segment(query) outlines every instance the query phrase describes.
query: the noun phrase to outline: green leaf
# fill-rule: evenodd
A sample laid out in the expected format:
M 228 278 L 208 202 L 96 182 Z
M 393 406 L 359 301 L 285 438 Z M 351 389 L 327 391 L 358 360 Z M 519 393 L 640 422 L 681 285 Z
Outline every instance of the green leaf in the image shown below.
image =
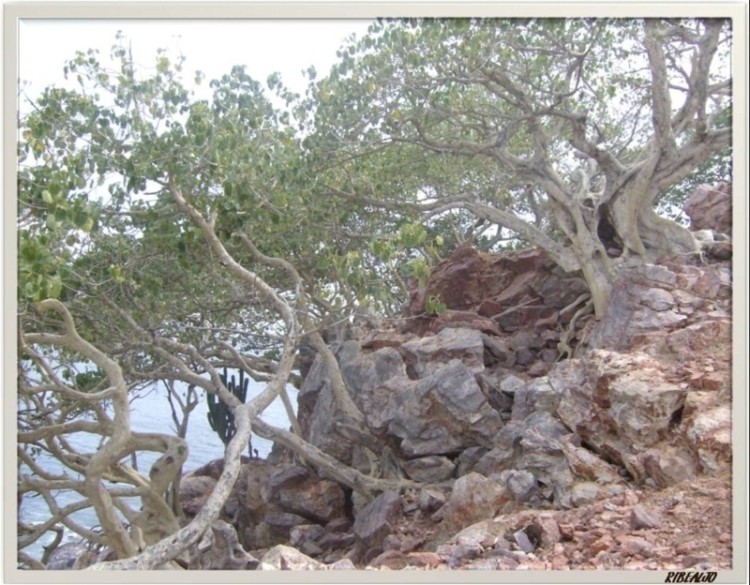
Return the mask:
M 62 283 L 59 278 L 55 277 L 51 277 L 47 283 L 47 297 L 56 299 L 59 298 L 60 294 L 62 290 Z

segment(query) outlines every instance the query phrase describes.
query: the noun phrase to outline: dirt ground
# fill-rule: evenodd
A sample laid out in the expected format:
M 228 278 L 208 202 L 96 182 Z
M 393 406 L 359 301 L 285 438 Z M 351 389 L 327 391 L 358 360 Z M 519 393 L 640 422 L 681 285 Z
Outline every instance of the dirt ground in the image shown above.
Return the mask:
M 479 539 L 445 539 L 439 537 L 440 524 L 427 518 L 404 517 L 394 532 L 394 547 L 371 561 L 368 568 L 387 569 L 544 570 L 683 570 L 710 571 L 732 569 L 732 486 L 730 473 L 715 477 L 706 476 L 683 482 L 662 490 L 642 490 L 627 488 L 623 493 L 571 510 L 525 510 L 496 519 L 504 528 L 501 532 L 478 529 Z M 525 550 L 512 536 L 524 529 L 531 541 Z

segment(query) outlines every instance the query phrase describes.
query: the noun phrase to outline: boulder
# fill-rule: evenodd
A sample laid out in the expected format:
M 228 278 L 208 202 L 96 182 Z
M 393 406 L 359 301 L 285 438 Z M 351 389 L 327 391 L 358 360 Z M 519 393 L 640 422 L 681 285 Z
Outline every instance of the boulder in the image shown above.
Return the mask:
M 180 480 L 178 498 L 184 513 L 190 517 L 194 516 L 201 510 L 214 488 L 217 482 L 213 477 L 207 476 L 187 475 Z
M 511 420 L 523 420 L 531 414 L 535 412 L 546 412 L 555 413 L 560 399 L 561 392 L 551 385 L 549 379 L 545 377 L 541 377 L 532 380 L 519 387 L 517 387 L 513 395 L 513 404 L 511 414 Z
M 352 529 L 362 552 L 370 559 L 375 557 L 383 551 L 383 543 L 386 537 L 392 532 L 394 523 L 401 515 L 401 502 L 398 493 L 394 491 L 385 491 L 364 507 L 357 514 Z
M 331 480 L 310 478 L 310 480 L 301 485 L 291 488 L 286 488 L 279 491 L 277 498 L 278 505 L 299 515 L 319 523 L 325 523 L 332 519 L 343 515 L 345 511 L 345 496 L 341 486 Z
M 732 188 L 730 183 L 722 182 L 715 186 L 705 185 L 699 186 L 687 200 L 682 208 L 691 220 L 691 229 L 696 230 L 708 229 L 727 234 L 731 234 L 732 228 Z
M 428 488 L 422 488 L 419 493 L 418 498 L 418 506 L 421 511 L 428 514 L 434 512 L 443 506 L 447 499 L 445 492 L 439 490 Z
M 442 509 L 443 525 L 454 531 L 459 530 L 484 519 L 492 518 L 498 514 L 505 504 L 511 500 L 511 495 L 500 482 L 485 477 L 474 471 L 457 479 L 448 500 Z
M 700 466 L 704 473 L 716 473 L 723 467 L 727 467 L 731 462 L 732 453 L 731 430 L 731 410 L 729 404 L 724 404 L 708 411 L 697 413 L 695 417 L 687 424 L 686 437 L 692 449 L 697 455 Z
M 292 529 L 297 526 L 306 524 L 309 520 L 301 516 L 288 512 L 284 512 L 272 507 L 263 518 L 262 525 L 274 543 L 282 543 L 288 541 Z
M 412 340 L 402 345 L 401 349 L 410 379 L 423 378 L 442 368 L 445 363 L 456 359 L 461 361 L 470 371 L 477 373 L 484 370 L 484 344 L 482 335 L 479 331 L 463 328 L 447 328 L 442 330 L 436 335 Z
M 392 378 L 406 379 L 406 371 L 400 353 L 392 347 L 384 347 L 372 352 L 363 352 L 358 342 L 349 340 L 336 347 L 335 352 L 346 386 L 352 398 L 366 416 L 373 416 L 375 420 L 368 420 L 369 426 L 376 429 L 379 425 L 378 414 L 392 399 L 390 392 L 382 392 L 380 388 Z M 298 418 L 303 438 L 323 451 L 346 464 L 351 464 L 355 442 L 338 431 L 336 427 L 338 416 L 327 368 L 319 355 L 303 383 L 298 396 Z
M 332 563 L 328 566 L 328 570 L 356 570 L 356 567 L 352 561 L 348 558 L 342 558 Z
M 626 468 L 637 481 L 643 481 L 662 489 L 677 484 L 695 477 L 699 470 L 695 455 L 685 446 L 679 445 L 660 444 L 626 460 Z
M 509 533 L 510 525 L 502 518 L 480 520 L 462 529 L 457 533 L 451 536 L 442 544 L 437 547 L 436 552 L 439 558 L 450 568 L 466 568 L 465 562 L 476 558 L 481 555 L 491 551 L 496 554 L 510 549 L 510 542 L 504 537 Z
M 317 478 L 309 469 L 297 466 L 287 466 L 269 476 L 262 490 L 262 497 L 266 502 L 274 504 L 279 508 L 319 524 L 324 524 L 333 519 L 345 515 L 345 497 L 342 488 L 336 483 L 330 480 Z
M 467 327 L 495 335 L 502 331 L 511 332 L 526 328 L 535 329 L 538 323 L 545 322 L 545 327 L 554 327 L 559 317 L 558 310 L 565 307 L 588 289 L 581 278 L 563 274 L 542 250 L 534 249 L 493 254 L 479 252 L 468 245 L 460 245 L 450 256 L 434 267 L 423 289 L 416 289 L 412 292 L 403 329 L 421 334 L 429 330 L 437 331 L 456 322 L 461 322 Z M 434 297 L 444 304 L 449 311 L 433 320 L 424 316 L 424 299 Z
M 512 469 L 502 471 L 499 475 L 499 479 L 505 486 L 507 490 L 513 499 L 518 502 L 530 502 L 538 492 L 538 483 L 536 477 L 530 472 L 526 470 L 518 470 Z
M 596 451 L 622 464 L 627 455 L 632 455 L 653 445 L 667 436 L 673 418 L 683 405 L 686 393 L 683 387 L 665 381 L 658 363 L 652 358 L 640 352 L 625 354 L 603 350 L 595 350 L 588 354 L 586 380 L 581 386 L 567 386 L 563 389 L 557 413 L 566 426 L 578 434 L 585 443 Z
M 297 465 L 286 465 L 278 467 L 271 472 L 266 479 L 262 495 L 265 500 L 269 501 L 273 498 L 273 494 L 279 490 L 293 488 L 302 484 L 311 477 L 311 469 Z
M 355 342 L 350 342 L 341 348 L 338 357 L 342 375 L 355 401 L 364 393 L 373 391 L 393 377 L 404 377 L 407 371 L 402 356 L 402 350 L 389 347 L 384 347 L 372 352 L 363 352 Z
M 306 524 L 302 525 L 297 525 L 290 530 L 289 543 L 292 546 L 304 552 L 305 547 L 310 543 L 314 543 L 325 534 L 325 528 L 317 524 Z
M 463 450 L 456 460 L 457 466 L 456 473 L 456 477 L 459 477 L 468 473 L 473 470 L 478 461 L 489 451 L 488 447 L 475 446 Z
M 406 456 L 411 458 L 429 455 L 442 455 L 456 453 L 468 447 L 479 445 L 489 445 L 501 426 L 500 415 L 490 406 L 471 372 L 461 361 L 455 359 L 424 378 L 415 381 L 391 379 L 380 391 L 389 393 L 389 403 L 379 412 L 370 414 L 369 420 L 376 418 L 376 427 L 386 424 L 389 434 L 401 439 L 400 448 Z
M 487 477 L 505 470 L 512 467 L 515 461 L 516 451 L 513 446 L 509 447 L 502 446 L 493 448 L 480 457 L 476 464 L 471 468 L 471 472 L 475 472 Z M 461 476 L 467 475 L 467 473 L 462 473 Z M 511 426 L 507 424 L 506 429 Z
M 581 481 L 574 484 L 567 490 L 564 496 L 556 498 L 560 505 L 564 507 L 579 507 L 596 501 L 601 498 L 603 494 L 600 487 L 597 483 L 588 481 Z
M 422 483 L 437 483 L 448 480 L 454 475 L 456 468 L 455 464 L 449 459 L 443 456 L 429 456 L 403 461 L 401 466 L 409 478 Z
M 618 468 L 606 462 L 594 453 L 589 450 L 582 447 L 573 439 L 574 435 L 572 435 L 562 438 L 559 442 L 570 469 L 574 476 L 578 478 L 595 481 L 601 484 L 608 483 L 617 483 L 622 481 L 622 478 L 618 471 Z
M 663 521 L 661 515 L 656 511 L 640 505 L 637 505 L 632 508 L 629 520 L 632 528 L 636 530 L 643 529 L 648 529 L 655 528 L 661 525 Z
M 548 549 L 552 547 L 561 540 L 562 535 L 554 514 L 549 512 L 541 512 L 526 526 L 525 531 L 528 536 L 540 547 Z
M 363 350 L 370 350 L 374 351 L 388 347 L 393 348 L 398 348 L 415 336 L 401 334 L 395 331 L 383 331 L 377 330 L 368 334 L 362 341 L 361 346 Z
M 509 340 L 488 335 L 483 335 L 483 340 L 485 348 L 485 365 L 490 366 L 499 365 L 506 368 L 512 368 L 516 363 L 516 349 L 511 347 Z
M 298 395 L 298 408 L 297 415 L 302 437 L 316 447 L 343 462 L 348 464 L 351 460 L 352 443 L 336 432 L 334 425 L 337 418 L 337 409 L 330 383 L 328 368 L 321 356 L 317 355 L 311 367 L 300 388 Z M 340 353 L 340 346 L 335 352 Z
M 640 295 L 640 304 L 644 305 L 653 310 L 658 312 L 665 311 L 674 307 L 675 305 L 675 301 L 674 297 L 670 292 L 660 288 L 647 288 Z
M 288 570 L 301 571 L 318 570 L 322 569 L 326 566 L 292 547 L 285 545 L 277 545 L 266 552 L 260 560 L 259 570 Z

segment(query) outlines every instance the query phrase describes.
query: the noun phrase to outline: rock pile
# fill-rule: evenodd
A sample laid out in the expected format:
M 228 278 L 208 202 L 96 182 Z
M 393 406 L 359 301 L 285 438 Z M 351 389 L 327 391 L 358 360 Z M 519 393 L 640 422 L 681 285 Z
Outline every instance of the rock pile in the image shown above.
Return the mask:
M 380 477 L 412 479 L 419 487 L 382 493 L 370 501 L 276 451 L 268 460 L 248 460 L 222 515 L 248 556 L 233 554 L 233 563 L 260 570 L 381 568 L 544 569 L 607 568 L 652 569 L 727 568 L 731 562 L 730 501 L 731 441 L 731 268 L 721 256 L 641 265 L 622 271 L 606 314 L 597 322 L 590 316 L 586 286 L 581 278 L 563 273 L 537 249 L 489 255 L 464 246 L 435 268 L 424 288 L 413 292 L 406 316 L 399 322 L 357 330 L 331 347 L 352 398 L 365 416 L 368 431 L 378 445 L 364 445 L 337 426 L 338 415 L 326 366 L 321 356 L 309 355 L 298 399 L 298 420 L 303 438 L 343 463 L 371 474 L 369 451 L 376 449 L 381 459 Z M 182 479 L 180 499 L 188 516 L 197 513 L 222 470 L 220 460 L 193 472 Z M 729 193 L 721 188 L 697 192 L 688 204 L 695 228 L 706 229 L 699 210 L 717 206 L 714 192 Z M 447 309 L 436 315 L 424 314 L 425 299 L 438 299 Z M 712 220 L 712 229 L 729 232 L 726 209 Z M 716 521 L 706 526 L 706 513 Z
M 731 455 L 730 429 L 731 275 L 729 263 L 713 259 L 696 265 L 673 261 L 636 266 L 621 273 L 606 315 L 597 323 L 587 312 L 585 283 L 578 277 L 564 274 L 538 250 L 489 255 L 462 246 L 434 270 L 424 288 L 413 292 L 406 317 L 389 327 L 362 329 L 332 347 L 349 390 L 391 466 L 382 470 L 383 477 L 404 477 L 423 484 L 422 489 L 383 493 L 370 502 L 303 467 L 277 461 L 252 461 L 247 465 L 226 512 L 236 526 L 243 546 L 260 559 L 259 568 L 465 568 L 469 569 L 660 568 L 685 568 L 704 561 L 713 566 L 728 566 L 728 524 L 712 536 L 712 551 L 669 534 L 681 504 L 665 500 L 667 492 L 685 494 L 680 485 L 716 479 L 704 492 L 728 496 Z M 363 445 L 340 432 L 326 365 L 320 357 L 312 358 L 299 394 L 298 418 L 304 439 L 348 465 L 370 472 Z M 425 315 L 424 302 L 435 297 L 447 307 L 440 315 Z M 690 212 L 696 215 L 714 190 L 691 197 Z M 183 490 L 201 478 L 195 472 Z

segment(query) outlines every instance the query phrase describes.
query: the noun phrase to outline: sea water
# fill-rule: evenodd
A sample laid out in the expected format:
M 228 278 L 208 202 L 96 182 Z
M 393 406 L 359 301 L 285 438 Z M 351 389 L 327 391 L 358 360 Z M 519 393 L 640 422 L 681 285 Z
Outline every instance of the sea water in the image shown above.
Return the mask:
M 199 390 L 197 406 L 190 412 L 186 438 L 188 445 L 188 456 L 182 471 L 186 473 L 224 455 L 224 446 L 216 432 L 211 429 L 207 416 L 208 408 L 205 393 Z M 143 392 L 131 402 L 131 427 L 133 431 L 158 432 L 177 435 L 166 390 L 162 387 Z M 43 522 L 50 517 L 49 509 L 41 496 L 31 497 L 27 495 L 23 500 L 18 517 L 28 525 Z M 278 397 L 261 415 L 262 421 L 287 430 L 291 425 L 282 401 Z M 77 433 L 68 437 L 71 444 L 82 452 L 94 452 L 97 448 L 100 437 L 84 433 Z M 70 515 L 74 521 L 87 528 L 94 527 L 99 523 L 92 507 Z M 138 471 L 147 478 L 150 466 L 162 454 L 147 452 L 137 454 L 136 462 Z M 54 538 L 54 534 L 49 532 L 23 550 L 36 559 L 41 558 L 43 546 L 49 544 Z M 273 443 L 254 435 L 251 438 L 252 447 L 260 457 L 266 457 L 270 452 Z M 60 507 L 82 500 L 81 496 L 74 492 L 57 492 L 57 502 Z M 248 390 L 248 401 L 261 392 L 265 387 L 251 380 Z M 45 467 L 59 471 L 60 467 L 56 461 L 43 457 L 38 462 Z M 296 409 L 296 389 L 287 386 L 291 404 Z M 79 539 L 74 533 L 66 533 L 65 541 Z M 137 500 L 130 505 L 136 509 L 139 505 Z M 131 466 L 133 461 L 123 461 Z M 180 417 L 179 407 L 174 403 Z M 29 469 L 22 469 L 23 474 Z

